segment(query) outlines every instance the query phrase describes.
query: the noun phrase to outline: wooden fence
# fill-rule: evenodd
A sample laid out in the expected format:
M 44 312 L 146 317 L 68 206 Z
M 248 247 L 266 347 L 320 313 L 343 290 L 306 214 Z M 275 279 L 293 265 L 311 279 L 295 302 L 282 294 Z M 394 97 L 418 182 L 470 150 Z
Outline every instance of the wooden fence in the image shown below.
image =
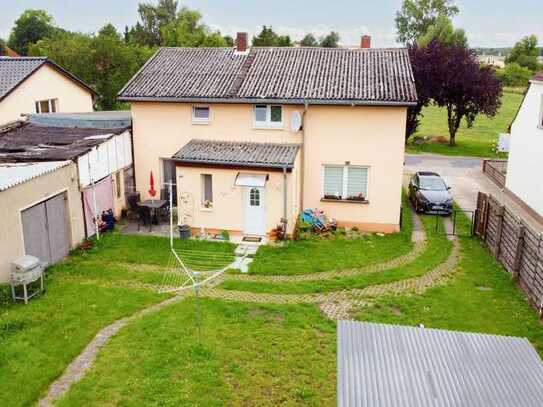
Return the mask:
M 535 231 L 509 209 L 492 196 L 480 192 L 478 197 L 475 224 L 475 231 L 489 248 L 493 254 L 513 277 L 526 294 L 532 305 L 541 312 L 543 305 L 543 236 Z
M 508 160 L 488 159 L 483 160 L 483 165 L 482 170 L 489 178 L 492 181 L 501 188 L 505 187 Z

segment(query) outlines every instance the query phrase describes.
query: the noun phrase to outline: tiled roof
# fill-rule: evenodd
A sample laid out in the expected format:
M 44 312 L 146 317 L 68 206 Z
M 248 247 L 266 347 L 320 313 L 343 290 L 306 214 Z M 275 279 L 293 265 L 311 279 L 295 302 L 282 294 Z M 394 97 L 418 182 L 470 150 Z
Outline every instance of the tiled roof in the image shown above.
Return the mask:
M 407 49 L 279 48 L 264 48 L 252 47 L 248 53 L 240 54 L 229 48 L 161 48 L 128 83 L 119 94 L 120 100 L 150 100 L 193 101 L 204 100 L 234 102 L 280 101 L 284 103 L 302 103 L 306 101 L 313 103 L 334 104 L 338 103 L 399 104 L 411 104 L 417 101 L 416 91 Z
M 25 163 L 4 164 L 0 164 L 0 191 L 3 191 L 17 185 L 28 181 L 39 176 L 52 172 L 60 168 L 70 164 L 70 161 L 55 161 L 53 162 Z
M 521 338 L 404 326 L 348 321 L 339 321 L 337 328 L 338 337 L 337 344 L 337 402 L 339 407 L 407 407 L 412 406 L 425 407 L 448 406 L 515 406 L 534 407 L 543 405 L 543 362 L 528 340 Z
M 61 67 L 44 57 L 0 57 L 0 101 L 4 98 L 16 88 L 21 83 L 43 65 L 47 64 L 65 76 L 66 76 L 80 85 L 95 95 L 97 95 L 93 89 L 78 78 Z
M 193 139 L 177 152 L 172 158 L 180 162 L 189 163 L 206 164 L 227 165 L 253 167 L 286 168 L 292 168 L 300 145 L 294 144 L 260 143 L 248 142 L 213 141 Z

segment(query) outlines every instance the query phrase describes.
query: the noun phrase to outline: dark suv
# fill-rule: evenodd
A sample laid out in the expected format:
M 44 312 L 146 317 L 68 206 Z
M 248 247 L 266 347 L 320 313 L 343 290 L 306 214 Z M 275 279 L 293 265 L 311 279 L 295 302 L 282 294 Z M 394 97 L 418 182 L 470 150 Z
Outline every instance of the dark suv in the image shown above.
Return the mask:
M 449 191 L 450 189 L 439 175 L 433 172 L 417 172 L 412 177 L 409 184 L 409 198 L 417 213 L 438 214 L 450 215 L 453 210 L 453 199 Z

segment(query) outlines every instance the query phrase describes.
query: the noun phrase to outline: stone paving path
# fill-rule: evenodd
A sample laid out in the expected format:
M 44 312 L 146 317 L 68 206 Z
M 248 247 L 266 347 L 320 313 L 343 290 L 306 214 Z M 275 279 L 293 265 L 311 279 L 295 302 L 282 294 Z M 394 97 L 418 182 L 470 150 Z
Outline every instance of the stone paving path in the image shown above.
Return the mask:
M 88 369 L 92 366 L 99 351 L 107 342 L 113 336 L 123 327 L 134 320 L 142 317 L 158 310 L 165 306 L 181 300 L 184 296 L 178 295 L 139 311 L 132 315 L 118 320 L 102 329 L 85 348 L 82 353 L 73 360 L 68 366 L 62 376 L 53 382 L 50 386 L 46 395 L 37 403 L 41 407 L 45 407 L 52 406 L 54 402 L 68 391 L 72 384 L 82 379 Z

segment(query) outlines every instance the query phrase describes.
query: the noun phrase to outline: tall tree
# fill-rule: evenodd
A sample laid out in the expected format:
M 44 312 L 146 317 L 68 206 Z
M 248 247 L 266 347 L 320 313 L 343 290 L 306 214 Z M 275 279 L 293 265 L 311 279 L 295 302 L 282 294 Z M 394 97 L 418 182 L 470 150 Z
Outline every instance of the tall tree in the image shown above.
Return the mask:
M 136 23 L 136 25 L 130 29 L 125 37 L 128 37 L 128 40 L 142 45 L 151 46 L 163 45 L 162 29 L 173 21 L 176 17 L 178 6 L 178 1 L 174 0 L 159 0 L 157 4 L 147 3 L 140 3 L 138 6 L 138 11 L 141 22 Z
M 509 55 L 506 59 L 505 63 L 516 63 L 522 67 L 528 68 L 532 71 L 535 71 L 539 69 L 539 65 L 537 59 L 538 54 L 539 56 L 539 50 L 537 46 L 538 41 L 536 35 L 531 35 L 523 38 L 518 42 L 514 46 Z
M 260 33 L 252 38 L 252 45 L 261 47 L 278 46 L 278 35 L 273 31 L 272 26 L 268 27 L 264 25 Z
M 21 55 L 27 55 L 28 51 L 29 45 L 37 42 L 41 39 L 49 36 L 54 33 L 55 29 L 53 22 L 53 18 L 45 10 L 28 9 L 23 12 L 20 17 L 16 20 L 8 41 L 8 46 Z
M 227 40 L 221 36 L 219 32 L 210 32 L 209 28 L 201 22 L 201 15 L 198 11 L 183 7 L 177 14 L 174 20 L 162 28 L 161 33 L 163 41 L 162 45 L 170 46 L 189 47 L 224 47 L 228 46 Z
M 337 48 L 339 44 L 340 37 L 338 33 L 333 31 L 327 35 L 320 39 L 320 45 L 321 47 L 332 48 Z
M 6 46 L 4 40 L 3 41 L 0 37 L 0 56 L 3 56 L 7 55 L 7 51 Z
M 439 15 L 437 18 L 435 23 L 429 26 L 425 34 L 420 37 L 417 41 L 417 44 L 422 47 L 428 45 L 432 40 L 436 39 L 446 46 L 454 46 L 466 48 L 468 47 L 468 43 L 465 31 L 462 29 L 455 29 L 450 18 L 444 15 Z
M 306 47 L 316 47 L 319 45 L 318 42 L 315 37 L 312 33 L 307 33 L 300 42 L 300 45 Z
M 443 15 L 450 18 L 454 16 L 459 12 L 458 8 L 454 5 L 452 0 L 404 0 L 402 6 L 401 10 L 397 12 L 395 20 L 398 41 L 405 45 L 414 44 L 421 36 L 425 35 L 431 25 L 435 25 L 438 16 Z
M 446 108 L 451 147 L 456 144 L 455 137 L 462 120 L 465 119 L 468 127 L 472 126 L 478 115 L 482 114 L 491 117 L 495 116 L 501 104 L 502 88 L 501 81 L 497 78 L 494 68 L 486 65 L 481 66 L 477 60 L 475 52 L 462 47 L 447 47 L 440 45 L 445 51 L 445 58 L 440 62 L 443 75 L 443 85 L 438 94 L 432 97 L 438 106 Z

